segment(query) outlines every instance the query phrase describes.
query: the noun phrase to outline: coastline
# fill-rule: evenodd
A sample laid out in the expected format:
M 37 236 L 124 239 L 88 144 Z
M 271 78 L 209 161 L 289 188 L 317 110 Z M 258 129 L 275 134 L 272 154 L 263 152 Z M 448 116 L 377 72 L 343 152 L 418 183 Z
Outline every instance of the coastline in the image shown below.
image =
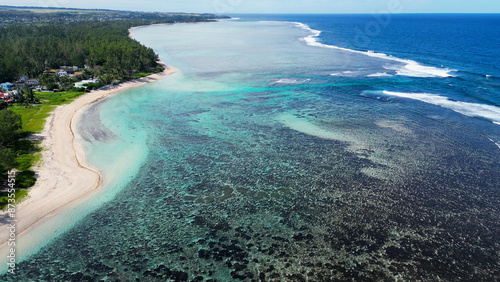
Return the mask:
M 174 23 L 161 23 L 157 24 L 145 25 L 132 27 L 128 30 L 129 32 L 129 37 L 132 38 L 133 38 L 133 34 L 132 30 L 148 27 L 155 26 L 174 25 L 172 24 Z M 179 22 L 178 24 L 180 24 Z
M 103 177 L 102 173 L 88 164 L 82 146 L 75 139 L 75 123 L 83 113 L 87 110 L 89 106 L 96 102 L 126 90 L 159 80 L 178 71 L 174 67 L 169 67 L 160 61 L 161 65 L 165 68 L 163 72 L 125 82 L 111 88 L 96 90 L 81 96 L 69 104 L 58 106 L 47 119 L 44 130 L 35 136 L 42 140 L 43 151 L 41 164 L 36 171 L 38 176 L 36 184 L 30 189 L 28 197 L 16 206 L 16 240 L 29 234 L 32 229 L 62 211 L 71 207 L 80 200 L 99 190 L 101 186 Z M 9 238 L 8 221 L 8 212 L 0 211 L 0 253 L 4 253 L 8 247 L 7 243 Z

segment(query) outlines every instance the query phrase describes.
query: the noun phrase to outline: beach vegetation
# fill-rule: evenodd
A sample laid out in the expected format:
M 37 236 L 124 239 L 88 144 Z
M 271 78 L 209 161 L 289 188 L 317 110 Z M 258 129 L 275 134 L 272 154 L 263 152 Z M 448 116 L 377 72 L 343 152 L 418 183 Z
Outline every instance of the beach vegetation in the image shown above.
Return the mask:
M 0 148 L 12 148 L 18 141 L 22 135 L 22 121 L 21 116 L 8 109 L 0 110 Z
M 2 179 L 4 179 L 8 169 L 12 167 L 17 154 L 15 152 L 12 148 L 2 148 L 4 147 L 0 148 L 0 171 Z
M 16 189 L 15 194 L 15 202 L 18 203 L 22 201 L 28 194 L 28 190 L 24 189 Z M 0 193 L 0 209 L 5 210 L 7 207 L 8 202 L 9 198 L 6 193 Z
M 29 188 L 36 182 L 35 172 L 30 169 L 38 157 L 33 154 L 38 150 L 34 142 L 24 139 L 27 133 L 23 131 L 22 116 L 9 109 L 4 109 L 0 111 L 0 189 L 0 207 L 1 209 L 8 199 L 5 199 L 8 193 L 3 188 L 7 187 L 6 179 L 6 175 L 9 170 L 16 169 L 16 183 L 15 187 L 20 189 L 16 190 L 16 198 L 20 199 L 25 196 L 27 192 L 21 192 L 23 188 Z
M 26 171 L 22 171 L 16 174 L 16 188 L 28 188 L 34 185 L 36 181 L 35 174 L 35 172 L 31 170 L 24 170 Z
M 25 154 L 21 155 L 15 159 L 14 163 L 17 169 L 22 170 L 27 170 L 32 167 L 33 163 L 34 165 L 35 156 L 31 154 Z

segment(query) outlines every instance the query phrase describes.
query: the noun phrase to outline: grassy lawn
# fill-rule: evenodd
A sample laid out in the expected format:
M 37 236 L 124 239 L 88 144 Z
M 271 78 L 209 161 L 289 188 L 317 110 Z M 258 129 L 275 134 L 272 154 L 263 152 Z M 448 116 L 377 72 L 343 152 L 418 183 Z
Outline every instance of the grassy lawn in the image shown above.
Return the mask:
M 11 110 L 18 114 L 22 116 L 23 126 L 23 131 L 29 133 L 34 133 L 41 132 L 45 124 L 46 119 L 54 109 L 55 106 L 69 103 L 86 92 L 58 92 L 54 93 L 50 92 L 41 92 L 34 95 L 41 101 L 41 104 L 37 104 L 26 106 L 17 105 L 10 107 Z

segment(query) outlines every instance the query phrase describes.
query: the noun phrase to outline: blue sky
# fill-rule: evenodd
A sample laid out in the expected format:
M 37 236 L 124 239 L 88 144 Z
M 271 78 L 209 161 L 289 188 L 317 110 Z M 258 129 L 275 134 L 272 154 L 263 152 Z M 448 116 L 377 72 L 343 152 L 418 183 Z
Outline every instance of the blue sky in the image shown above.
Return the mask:
M 500 0 L 494 0 L 406 0 L 87 0 L 83 1 L 65 0 L 2 0 L 1 5 L 59 7 L 92 8 L 99 8 L 123 10 L 148 11 L 171 12 L 183 12 L 232 13 L 386 13 L 393 9 L 397 9 L 397 12 L 410 13 L 500 13 Z

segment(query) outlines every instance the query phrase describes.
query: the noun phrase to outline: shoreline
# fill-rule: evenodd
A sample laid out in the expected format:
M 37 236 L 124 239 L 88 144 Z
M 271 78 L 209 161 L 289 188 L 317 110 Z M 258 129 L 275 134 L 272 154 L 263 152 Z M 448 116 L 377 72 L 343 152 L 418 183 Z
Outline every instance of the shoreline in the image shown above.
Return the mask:
M 157 23 L 159 24 L 144 25 L 132 27 L 128 30 L 129 32 L 129 37 L 132 38 L 133 38 L 133 34 L 132 30 L 148 27 L 155 26 L 174 25 L 173 24 L 175 23 Z M 180 24 L 182 23 L 177 23 Z
M 41 139 L 43 148 L 41 164 L 36 168 L 37 182 L 29 191 L 28 197 L 16 205 L 15 220 L 16 218 L 16 241 L 30 233 L 30 231 L 55 215 L 71 207 L 79 201 L 97 191 L 101 188 L 104 177 L 101 172 L 88 164 L 84 150 L 81 144 L 76 140 L 75 129 L 76 122 L 87 109 L 91 105 L 103 99 L 142 85 L 157 81 L 178 71 L 174 68 L 168 66 L 160 61 L 165 70 L 145 77 L 121 83 L 115 86 L 90 92 L 79 97 L 70 103 L 56 108 L 47 119 L 43 132 L 34 135 Z M 11 223 L 6 221 L 9 219 L 7 211 L 0 211 L 0 253 L 4 253 L 8 247 L 9 231 L 7 227 Z

